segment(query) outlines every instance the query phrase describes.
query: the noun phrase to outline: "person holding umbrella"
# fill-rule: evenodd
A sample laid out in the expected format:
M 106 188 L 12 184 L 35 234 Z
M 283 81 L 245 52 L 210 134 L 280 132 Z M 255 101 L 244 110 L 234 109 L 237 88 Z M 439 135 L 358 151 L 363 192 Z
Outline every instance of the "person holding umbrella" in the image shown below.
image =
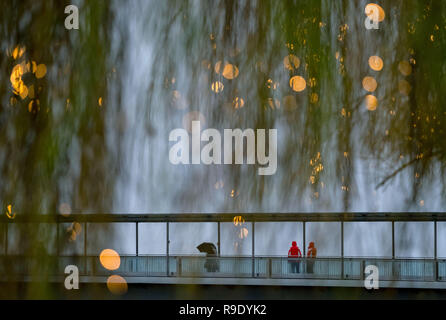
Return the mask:
M 206 272 L 218 272 L 219 270 L 219 265 L 217 259 L 214 258 L 217 257 L 217 250 L 214 244 L 209 242 L 204 242 L 200 244 L 197 248 L 200 252 L 202 252 L 206 253 L 206 257 L 210 257 L 210 259 L 206 259 L 206 261 L 204 265 L 204 267 L 206 270 Z

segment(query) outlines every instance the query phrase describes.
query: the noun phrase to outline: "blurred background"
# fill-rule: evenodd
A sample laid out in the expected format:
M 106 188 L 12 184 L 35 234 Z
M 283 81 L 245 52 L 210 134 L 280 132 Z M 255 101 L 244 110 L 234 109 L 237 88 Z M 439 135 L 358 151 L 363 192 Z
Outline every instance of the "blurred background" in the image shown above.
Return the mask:
M 445 211 L 446 113 L 446 3 L 442 1 L 394 0 L 371 4 L 367 1 L 296 0 L 220 1 L 40 1 L 3 1 L 0 16 L 0 203 L 4 219 L 12 220 L 22 215 L 68 215 L 78 213 L 169 213 L 328 212 Z M 258 165 L 214 165 L 174 166 L 169 161 L 169 132 L 176 128 L 189 129 L 192 120 L 200 120 L 202 128 L 278 129 L 278 167 L 274 176 L 258 176 Z M 51 268 L 51 253 L 55 246 L 55 226 L 30 224 L 12 225 L 7 235 L 3 223 L 0 233 L 3 249 L 7 238 L 9 254 L 48 256 L 40 260 Z M 352 224 L 346 255 L 388 255 L 387 226 Z M 301 239 L 299 225 L 269 224 L 259 231 L 256 252 L 284 256 L 292 239 Z M 122 254 L 133 250 L 132 226 L 113 227 L 104 225 L 91 232 L 90 253 L 97 254 L 106 248 L 113 248 Z M 215 225 L 189 225 L 175 225 L 174 253 L 197 253 L 192 243 L 215 239 Z M 404 225 L 398 249 L 400 256 L 431 256 L 411 235 L 431 239 L 431 228 L 423 225 Z M 340 231 L 329 224 L 320 224 L 309 230 L 320 245 L 320 255 L 337 256 L 339 249 L 334 240 Z M 140 227 L 141 251 L 147 253 L 164 253 L 164 229 L 148 224 Z M 83 228 L 79 223 L 62 226 L 66 239 L 58 245 L 69 255 L 80 251 Z M 79 30 L 67 30 L 64 25 L 66 5 L 79 7 Z M 229 230 L 222 254 L 247 254 L 250 245 L 235 247 Z M 51 296 L 51 290 L 43 285 L 29 284 L 24 297 Z M 378 29 L 366 29 L 365 20 L 373 8 L 378 12 Z M 367 233 L 369 238 L 359 241 L 356 237 Z M 10 290 L 18 290 L 14 283 L 6 283 Z

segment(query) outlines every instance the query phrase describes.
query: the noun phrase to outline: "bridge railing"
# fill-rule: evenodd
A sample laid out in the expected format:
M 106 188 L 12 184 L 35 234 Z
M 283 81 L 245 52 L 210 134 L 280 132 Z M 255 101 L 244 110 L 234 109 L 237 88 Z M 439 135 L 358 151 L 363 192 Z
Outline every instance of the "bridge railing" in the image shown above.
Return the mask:
M 221 278 L 259 278 L 282 279 L 313 279 L 336 280 L 359 280 L 365 278 L 365 266 L 372 265 L 378 267 L 380 281 L 418 281 L 429 282 L 433 281 L 446 282 L 446 260 L 436 259 L 393 259 L 371 258 L 341 258 L 291 259 L 284 257 L 221 257 L 187 256 L 121 256 L 120 267 L 111 271 L 104 268 L 101 264 L 97 256 L 55 257 L 50 257 L 46 264 L 42 264 L 39 258 L 15 256 L 0 256 L 0 274 L 7 275 L 28 275 L 37 270 L 47 274 L 63 276 L 65 267 L 69 265 L 78 266 L 80 276 L 105 277 L 115 273 L 125 277 L 158 277 Z

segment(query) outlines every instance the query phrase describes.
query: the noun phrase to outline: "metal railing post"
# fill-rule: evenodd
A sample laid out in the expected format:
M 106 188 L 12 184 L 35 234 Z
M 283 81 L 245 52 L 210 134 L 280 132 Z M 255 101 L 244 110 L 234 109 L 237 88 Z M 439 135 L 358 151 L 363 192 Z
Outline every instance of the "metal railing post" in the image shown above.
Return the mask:
M 437 281 L 438 281 L 438 269 L 437 252 L 437 221 L 434 221 L 434 280 Z
M 365 276 L 364 278 L 365 268 L 365 260 L 361 260 L 360 265 L 360 280 L 364 280 Z
M 136 256 L 139 256 L 139 237 L 138 233 L 139 225 L 137 221 L 136 223 L 136 244 L 135 242 L 136 250 Z
M 395 274 L 395 221 L 392 221 L 392 263 L 391 261 L 392 269 L 391 267 L 392 273 L 392 278 L 394 278 Z
M 434 258 L 436 261 L 437 257 L 437 221 L 434 221 Z
M 302 253 L 303 251 L 303 257 L 307 256 L 306 255 L 306 222 L 304 221 L 301 223 L 303 224 L 302 229 L 303 227 L 303 248 Z
M 182 261 L 181 257 L 176 257 L 177 261 L 177 276 L 180 277 L 182 273 Z
M 341 221 L 341 279 L 344 279 L 344 223 L 345 222 Z
M 252 221 L 252 277 L 256 276 L 255 275 L 255 223 L 256 222 Z
M 217 241 L 218 256 L 222 255 L 221 254 L 221 243 L 220 245 L 221 227 L 220 222 L 217 223 L 218 233 L 218 243 Z
M 267 272 L 267 276 L 268 278 L 272 278 L 272 258 L 268 258 Z
M 84 225 L 84 272 L 86 276 L 87 274 L 87 222 L 85 222 Z
M 170 275 L 169 268 L 170 268 L 169 261 L 169 248 L 170 244 L 169 233 L 169 222 L 166 222 L 166 275 L 168 276 Z
M 394 225 L 395 227 L 395 223 L 393 220 L 392 222 L 392 259 L 395 259 L 395 230 Z

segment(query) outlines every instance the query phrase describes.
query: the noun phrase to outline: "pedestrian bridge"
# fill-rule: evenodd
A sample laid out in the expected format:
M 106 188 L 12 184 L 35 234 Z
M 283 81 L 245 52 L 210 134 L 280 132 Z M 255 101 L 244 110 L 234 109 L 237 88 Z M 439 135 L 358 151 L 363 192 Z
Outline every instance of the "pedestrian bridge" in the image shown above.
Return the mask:
M 59 224 L 74 221 L 84 224 L 84 254 L 76 256 L 62 256 L 57 254 L 48 258 L 52 264 L 46 264 L 47 272 L 54 281 L 63 281 L 65 266 L 74 265 L 78 267 L 81 282 L 90 283 L 104 283 L 110 275 L 116 274 L 122 276 L 130 284 L 186 284 L 231 285 L 286 286 L 364 287 L 365 270 L 370 264 L 379 268 L 379 287 L 438 289 L 446 289 L 446 260 L 437 258 L 437 221 L 446 222 L 446 214 L 442 213 L 330 213 L 318 214 L 302 213 L 252 214 L 242 215 L 243 223 L 251 223 L 252 237 L 252 254 L 248 256 L 220 256 L 220 222 L 234 222 L 234 216 L 239 223 L 241 215 L 232 214 L 112 215 L 72 215 L 67 217 L 46 215 L 25 216 L 16 220 L 6 220 L 6 232 L 10 223 L 55 223 L 59 231 Z M 255 222 L 278 222 L 301 221 L 303 230 L 303 253 L 305 257 L 305 222 L 339 222 L 341 233 L 341 257 L 319 257 L 315 259 L 296 259 L 292 261 L 286 257 L 255 255 Z M 119 268 L 112 271 L 106 270 L 101 264 L 98 256 L 87 255 L 88 234 L 87 229 L 88 225 L 96 223 L 136 223 L 135 247 L 136 251 L 134 255 L 121 255 Z M 358 222 L 379 221 L 391 223 L 392 241 L 392 257 L 382 258 L 348 257 L 344 256 L 344 222 Z M 186 223 L 188 222 L 214 222 L 218 224 L 217 246 L 218 250 L 217 257 L 174 255 L 169 254 L 169 223 Z M 401 259 L 395 257 L 394 224 L 401 222 L 421 222 L 432 222 L 432 231 L 434 235 L 433 250 L 434 254 L 433 258 L 417 259 Z M 138 223 L 153 222 L 164 223 L 166 227 L 166 255 L 140 255 L 138 249 Z M 37 258 L 17 256 L 8 251 L 7 240 L 4 253 L 0 258 L 0 275 L 13 275 L 17 278 L 26 280 L 31 271 L 41 267 L 41 256 Z M 299 271 L 293 274 L 290 262 L 299 263 Z M 210 272 L 205 266 L 210 264 L 218 266 L 214 272 Z
M 295 259 L 291 260 L 286 257 L 216 257 L 192 256 L 120 256 L 120 265 L 118 269 L 111 271 L 104 268 L 96 255 L 86 257 L 53 257 L 54 265 L 58 266 L 49 270 L 53 281 L 59 281 L 65 277 L 65 266 L 72 265 L 78 266 L 81 283 L 98 283 L 105 282 L 110 275 L 117 274 L 125 278 L 128 283 L 165 284 L 197 284 L 222 285 L 299 286 L 364 287 L 365 271 L 366 266 L 373 265 L 379 269 L 379 287 L 442 289 L 446 289 L 446 260 L 420 259 L 338 258 Z M 14 256 L 2 256 L 0 265 L 8 270 L 1 270 L 2 275 L 13 274 L 24 280 L 31 270 L 39 269 L 40 259 Z M 216 272 L 209 272 L 204 265 L 211 260 L 218 267 Z M 299 272 L 292 273 L 290 261 L 299 263 Z

